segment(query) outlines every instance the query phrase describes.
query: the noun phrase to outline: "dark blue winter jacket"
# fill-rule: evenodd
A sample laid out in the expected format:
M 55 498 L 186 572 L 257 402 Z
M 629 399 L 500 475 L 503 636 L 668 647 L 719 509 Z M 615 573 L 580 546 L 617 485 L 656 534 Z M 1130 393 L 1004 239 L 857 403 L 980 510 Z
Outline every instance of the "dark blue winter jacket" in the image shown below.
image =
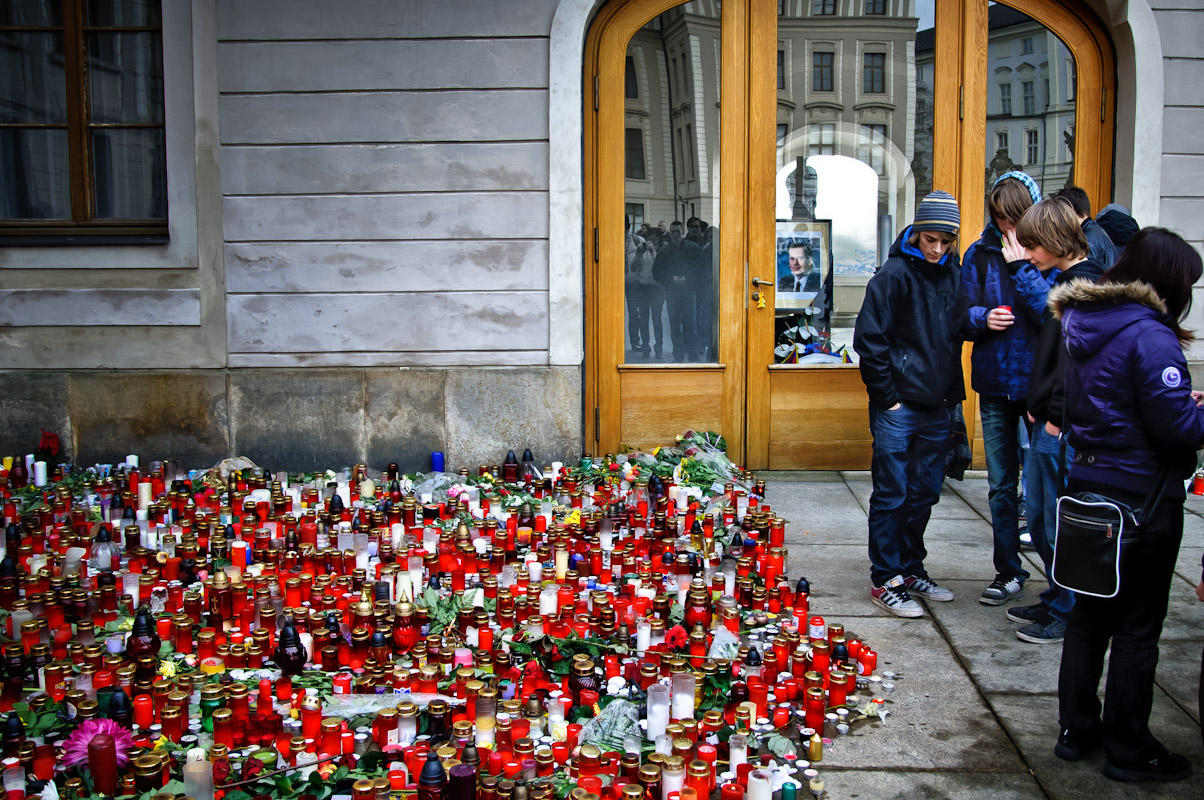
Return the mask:
M 1018 262 L 1009 266 L 1004 260 L 999 232 L 990 224 L 978 240 L 967 250 L 963 258 L 961 279 L 962 291 L 968 307 L 966 338 L 973 342 L 971 385 L 976 392 L 986 396 L 1022 401 L 1027 398 L 1035 348 L 1050 290 L 1057 273 L 1051 269 L 1045 276 L 1029 262 Z M 998 306 L 1010 306 L 1015 319 L 1014 324 L 1002 331 L 993 331 L 987 328 L 987 314 Z
M 1167 497 L 1184 497 L 1183 482 L 1195 468 L 1195 451 L 1204 439 L 1204 413 L 1191 396 L 1191 381 L 1181 346 L 1169 325 L 1163 302 L 1149 285 L 1140 282 L 1128 284 L 1099 284 L 1078 280 L 1055 289 L 1050 300 L 1051 309 L 1062 321 L 1063 337 L 1069 358 L 1064 390 L 1070 444 L 1077 450 L 1070 477 L 1105 484 L 1132 492 L 1145 493 L 1165 466 L 1172 470 Z

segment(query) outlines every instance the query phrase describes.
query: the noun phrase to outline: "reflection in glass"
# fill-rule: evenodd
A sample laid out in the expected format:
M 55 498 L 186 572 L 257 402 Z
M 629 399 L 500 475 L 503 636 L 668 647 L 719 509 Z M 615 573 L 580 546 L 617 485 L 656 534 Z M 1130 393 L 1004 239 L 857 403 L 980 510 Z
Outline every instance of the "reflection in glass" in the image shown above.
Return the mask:
M 778 49 L 786 54 L 786 75 L 778 91 L 776 209 L 777 226 L 774 363 L 839 364 L 857 360 L 851 346 L 853 329 L 869 278 L 884 260 L 895 237 L 911 219 L 917 202 L 932 188 L 934 0 L 903 4 L 866 3 L 847 8 L 814 0 L 809 18 L 788 1 L 779 19 Z M 839 27 L 818 27 L 812 17 L 840 13 Z
M 160 123 L 163 117 L 163 84 L 161 39 L 158 32 L 138 32 L 134 33 L 94 33 L 88 35 L 88 50 L 90 121 L 97 124 L 123 123 L 130 124 Z
M 1054 34 L 1034 19 L 1010 7 L 996 3 L 989 7 L 987 124 L 985 146 L 985 189 L 988 194 L 996 180 L 1008 171 L 1021 170 L 1033 177 L 1045 195 L 1051 195 L 1073 183 L 1075 92 L 1075 64 L 1070 51 Z M 984 221 L 987 201 L 984 194 Z
M 0 220 L 49 220 L 70 218 L 70 207 L 67 136 L 66 129 L 36 129 L 0 128 L 0 175 L 5 176 L 0 182 Z
M 104 27 L 158 27 L 161 23 L 160 4 L 159 0 L 88 0 L 87 5 L 88 25 Z
M 133 219 L 165 219 L 167 207 L 165 165 L 165 137 L 162 129 L 95 129 L 92 134 L 92 151 L 95 174 L 95 193 L 96 217 L 104 219 L 120 218 Z
M 0 26 L 56 27 L 63 25 L 61 0 L 7 0 L 0 3 Z
M 628 45 L 625 63 L 625 285 L 626 307 L 625 359 L 628 363 L 713 362 L 717 359 L 718 204 L 720 3 L 716 0 L 694 0 L 659 14 L 634 35 Z
M 64 124 L 66 120 L 66 88 L 63 65 L 63 34 L 59 32 L 28 32 L 6 31 L 0 33 L 0 123 Z

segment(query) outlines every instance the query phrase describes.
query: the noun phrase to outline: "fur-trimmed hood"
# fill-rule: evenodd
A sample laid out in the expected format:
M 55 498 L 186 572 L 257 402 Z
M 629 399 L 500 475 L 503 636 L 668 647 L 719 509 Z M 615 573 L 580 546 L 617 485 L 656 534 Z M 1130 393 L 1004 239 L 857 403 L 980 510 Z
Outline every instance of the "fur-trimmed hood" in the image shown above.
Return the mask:
M 1129 327 L 1141 323 L 1148 323 L 1162 327 L 1166 325 L 1166 306 L 1151 285 L 1141 282 L 1122 284 L 1096 284 L 1082 279 L 1071 281 L 1051 291 L 1048 303 L 1053 314 L 1062 321 L 1063 337 L 1068 353 L 1075 359 L 1086 358 L 1098 352 Z
M 1143 282 L 1136 282 L 1125 284 L 1096 283 L 1086 279 L 1079 279 L 1056 287 L 1050 293 L 1047 303 L 1055 318 L 1061 319 L 1066 308 L 1072 305 L 1094 303 L 1106 303 L 1117 304 L 1127 301 L 1145 306 L 1160 314 L 1166 314 L 1166 305 L 1152 286 Z

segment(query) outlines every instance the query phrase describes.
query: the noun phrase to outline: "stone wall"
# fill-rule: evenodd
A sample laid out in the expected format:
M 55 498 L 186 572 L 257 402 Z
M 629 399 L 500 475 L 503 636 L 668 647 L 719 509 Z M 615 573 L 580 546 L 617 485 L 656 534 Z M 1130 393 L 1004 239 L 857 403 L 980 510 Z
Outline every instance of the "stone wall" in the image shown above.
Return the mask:
M 364 463 L 377 470 L 394 461 L 405 471 L 429 470 L 431 451 L 445 451 L 447 469 L 500 463 L 508 448 L 531 448 L 540 462 L 574 459 L 581 451 L 580 369 L 559 367 L 516 367 L 488 369 L 358 369 L 347 368 L 259 369 L 170 372 L 75 371 L 0 373 L 0 454 L 32 453 L 43 429 L 58 433 L 65 448 L 61 459 L 81 465 L 117 462 L 133 451 L 146 460 L 173 459 L 190 468 L 207 467 L 228 456 L 242 455 L 267 468 L 306 471 Z

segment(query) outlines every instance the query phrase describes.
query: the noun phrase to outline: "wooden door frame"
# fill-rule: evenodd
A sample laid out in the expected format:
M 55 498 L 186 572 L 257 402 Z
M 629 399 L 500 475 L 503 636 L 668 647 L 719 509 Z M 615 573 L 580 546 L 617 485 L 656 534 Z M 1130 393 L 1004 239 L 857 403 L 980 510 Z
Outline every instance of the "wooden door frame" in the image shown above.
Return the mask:
M 721 211 L 720 264 L 744 266 L 719 270 L 719 362 L 724 364 L 722 421 L 731 456 L 755 469 L 767 466 L 770 414 L 768 368 L 750 367 L 766 336 L 772 341 L 772 320 L 747 304 L 749 263 L 766 263 L 775 241 L 772 226 L 760 221 L 773 218 L 774 147 L 776 8 L 770 0 L 742 0 L 723 3 L 721 89 L 728 113 L 721 114 Z M 624 79 L 626 47 L 632 36 L 656 15 L 681 4 L 681 0 L 616 0 L 603 6 L 589 28 L 585 53 L 584 197 L 585 241 L 585 440 L 604 450 L 617 449 L 621 420 L 618 399 L 623 337 L 601 335 L 600 321 L 621 318 L 624 295 L 620 271 L 600 271 L 599 264 L 622 263 L 623 220 L 622 136 L 612 135 L 624 127 Z M 961 250 L 976 236 L 985 184 L 983 165 L 988 89 L 988 0 L 940 0 L 935 7 L 933 143 L 933 187 L 949 190 L 959 198 L 963 223 Z M 1115 126 L 1115 57 L 1106 28 L 1082 0 L 1006 0 L 1005 4 L 1040 22 L 1063 41 L 1075 60 L 1077 72 L 1074 176 L 1097 208 L 1110 198 Z M 970 344 L 962 351 L 967 393 L 965 415 L 972 442 L 976 438 L 978 398 L 970 389 Z M 601 173 L 601 164 L 612 164 L 610 174 Z M 744 316 L 731 305 L 744 302 Z M 756 21 L 773 18 L 773 26 Z M 665 365 L 664 370 L 690 369 Z
M 620 403 L 606 401 L 620 397 L 619 365 L 623 363 L 622 336 L 602 335 L 604 320 L 622 319 L 624 296 L 621 270 L 603 270 L 599 266 L 623 262 L 623 151 L 624 95 L 625 59 L 628 43 L 638 30 L 657 15 L 682 4 L 682 0 L 618 0 L 603 7 L 589 29 L 585 54 L 586 93 L 584 137 L 585 179 L 584 215 L 586 220 L 585 311 L 586 337 L 585 440 L 610 453 L 618 448 L 621 425 Z M 729 113 L 720 114 L 720 264 L 743 262 L 746 206 L 742 155 L 746 144 L 747 122 L 743 109 L 747 98 L 748 67 L 738 56 L 746 51 L 748 3 L 766 0 L 731 0 L 722 4 L 720 94 Z M 745 405 L 743 321 L 736 316 L 736 304 L 743 303 L 743 275 L 732 269 L 720 269 L 716 294 L 719 367 L 671 364 L 640 367 L 674 375 L 722 372 L 722 430 L 733 458 L 743 453 Z M 609 175 L 602 171 L 603 164 L 610 165 Z

